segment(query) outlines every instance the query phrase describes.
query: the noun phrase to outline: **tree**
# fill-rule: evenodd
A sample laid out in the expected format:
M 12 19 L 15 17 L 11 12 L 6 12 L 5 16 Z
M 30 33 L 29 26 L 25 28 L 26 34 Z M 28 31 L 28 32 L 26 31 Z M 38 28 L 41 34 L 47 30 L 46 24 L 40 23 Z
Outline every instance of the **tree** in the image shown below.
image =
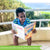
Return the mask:
M 45 16 L 41 15 L 37 16 L 34 16 L 34 12 L 32 11 L 27 11 L 26 14 L 27 18 L 32 19 L 30 20 L 41 19 L 46 19 Z M 41 27 L 44 27 L 48 26 L 48 22 L 47 21 L 43 21 L 42 23 L 41 21 Z M 36 25 L 36 27 L 39 27 L 40 22 L 37 22 Z

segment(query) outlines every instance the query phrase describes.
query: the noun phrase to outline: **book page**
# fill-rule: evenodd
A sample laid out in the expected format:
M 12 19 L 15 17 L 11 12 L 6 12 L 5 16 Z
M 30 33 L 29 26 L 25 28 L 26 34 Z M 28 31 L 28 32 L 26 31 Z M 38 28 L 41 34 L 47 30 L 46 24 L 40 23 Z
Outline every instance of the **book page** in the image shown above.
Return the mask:
M 25 30 L 25 39 L 29 39 L 27 38 L 32 37 L 32 30 L 34 30 L 36 25 L 35 21 L 34 23 L 32 23 L 28 25 L 24 28 Z
M 24 29 L 25 28 L 17 24 L 12 23 L 12 27 L 17 33 L 14 35 L 18 36 L 18 37 L 23 39 L 24 41 L 25 39 Z

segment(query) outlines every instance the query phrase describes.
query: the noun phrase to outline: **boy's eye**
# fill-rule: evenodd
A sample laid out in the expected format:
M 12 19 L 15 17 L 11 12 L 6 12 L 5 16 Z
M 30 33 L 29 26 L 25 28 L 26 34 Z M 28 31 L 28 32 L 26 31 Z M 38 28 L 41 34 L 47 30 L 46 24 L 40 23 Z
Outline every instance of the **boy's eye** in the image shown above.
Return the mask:
M 25 15 L 24 16 L 25 18 Z
M 20 18 L 24 18 L 23 17 L 25 18 L 25 14 L 24 16 L 20 16 Z

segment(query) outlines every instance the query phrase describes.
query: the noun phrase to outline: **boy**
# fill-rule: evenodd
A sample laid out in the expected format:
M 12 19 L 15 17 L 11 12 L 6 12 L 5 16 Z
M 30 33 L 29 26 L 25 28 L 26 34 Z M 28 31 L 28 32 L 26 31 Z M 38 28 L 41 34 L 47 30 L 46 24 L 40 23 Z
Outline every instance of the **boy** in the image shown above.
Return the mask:
M 14 19 L 13 23 L 20 25 L 24 27 L 25 27 L 25 26 L 30 24 L 30 21 L 27 17 L 26 19 L 25 10 L 24 9 L 19 7 L 19 8 L 16 9 L 16 14 L 17 18 L 15 19 Z M 13 36 L 14 45 L 18 45 L 18 37 L 14 35 Z M 31 37 L 27 39 L 28 46 L 29 45 L 31 45 Z M 12 28 L 12 33 L 15 34 L 16 33 Z M 31 31 L 35 33 L 36 31 L 37 30 L 32 31 L 34 30 Z

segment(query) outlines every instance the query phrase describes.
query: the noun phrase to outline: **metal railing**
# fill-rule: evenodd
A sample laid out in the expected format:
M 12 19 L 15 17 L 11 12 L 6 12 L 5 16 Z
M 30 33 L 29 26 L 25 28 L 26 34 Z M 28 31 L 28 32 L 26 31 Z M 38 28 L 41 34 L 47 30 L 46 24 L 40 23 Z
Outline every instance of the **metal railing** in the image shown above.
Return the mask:
M 38 19 L 34 20 L 31 20 L 31 22 L 38 21 L 40 22 L 39 27 L 40 29 L 41 27 L 41 22 L 44 21 L 50 21 L 50 19 Z M 15 9 L 11 9 L 13 10 L 0 10 L 0 14 L 2 12 L 13 12 L 14 14 L 14 18 L 16 18 L 16 16 Z M 24 9 L 27 11 L 47 11 L 45 10 L 50 11 L 50 9 Z M 0 25 L 8 24 L 12 24 L 12 20 L 11 22 L 4 22 L 0 23 Z

